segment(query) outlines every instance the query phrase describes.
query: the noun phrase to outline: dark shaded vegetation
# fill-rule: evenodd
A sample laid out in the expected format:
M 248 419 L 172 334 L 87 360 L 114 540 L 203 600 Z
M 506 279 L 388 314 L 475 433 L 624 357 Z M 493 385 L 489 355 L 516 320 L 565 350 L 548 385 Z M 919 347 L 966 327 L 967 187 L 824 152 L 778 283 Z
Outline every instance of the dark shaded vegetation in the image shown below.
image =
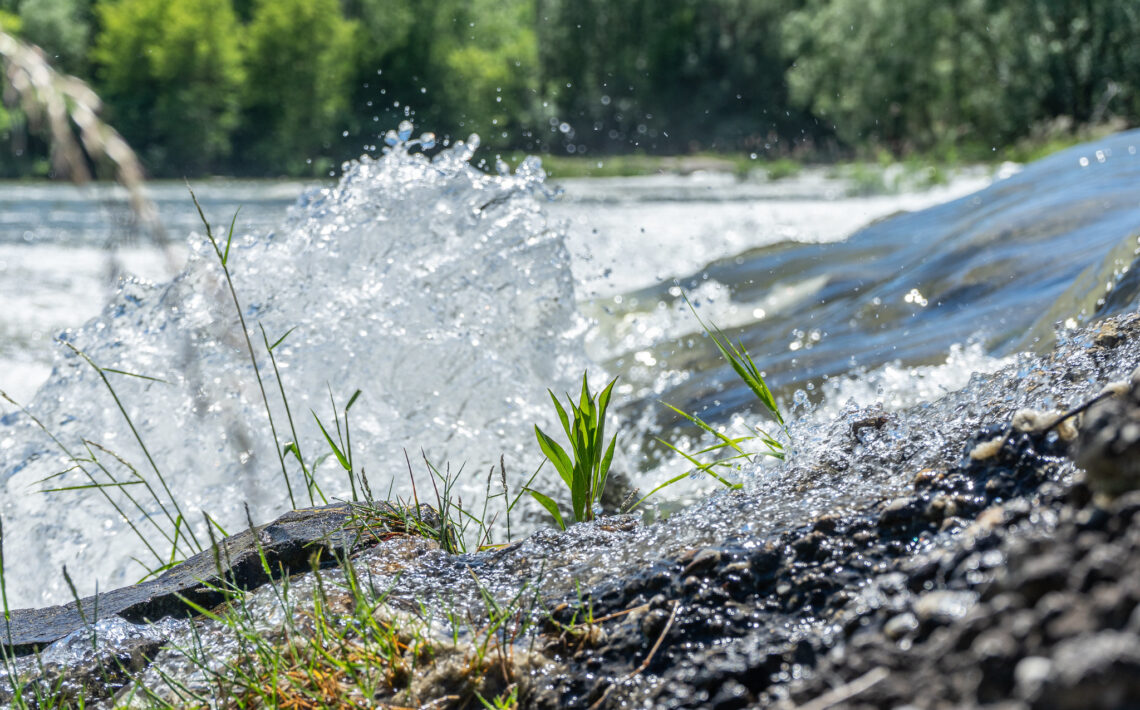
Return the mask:
M 42 46 L 57 66 L 88 81 L 106 101 L 105 116 L 139 152 L 152 175 L 320 175 L 382 142 L 382 132 L 406 118 L 453 140 L 477 131 L 490 149 L 572 155 L 735 153 L 814 160 L 921 154 L 943 160 L 1025 156 L 1025 142 L 1048 143 L 1090 124 L 1140 122 L 1140 5 L 1129 0 L 1095 2 L 956 0 L 933 7 L 918 0 L 429 0 L 180 0 L 0 0 L 0 28 Z M 0 112 L 0 176 L 47 175 L 48 151 L 9 101 Z

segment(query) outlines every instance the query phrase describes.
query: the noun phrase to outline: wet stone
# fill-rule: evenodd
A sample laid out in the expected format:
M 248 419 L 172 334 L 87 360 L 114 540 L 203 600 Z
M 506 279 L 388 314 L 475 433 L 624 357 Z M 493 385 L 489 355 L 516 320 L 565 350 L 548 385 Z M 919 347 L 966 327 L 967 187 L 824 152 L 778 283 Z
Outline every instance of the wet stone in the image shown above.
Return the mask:
M 319 551 L 326 565 L 335 563 L 336 555 L 347 549 L 375 544 L 376 539 L 368 534 L 360 535 L 346 527 L 353 519 L 350 504 L 339 504 L 290 512 L 271 523 L 223 540 L 224 553 L 216 556 L 212 550 L 198 554 L 153 580 L 129 587 L 102 593 L 65 605 L 40 609 L 12 610 L 9 629 L 0 642 L 16 655 L 28 654 L 85 627 L 85 620 L 95 621 L 117 616 L 132 622 L 154 621 L 170 616 L 188 616 L 194 613 L 184 599 L 208 609 L 223 601 L 223 594 L 210 587 L 221 581 L 218 565 L 222 564 L 226 579 L 238 587 L 253 589 L 267 581 L 260 555 L 264 553 L 271 569 L 288 573 L 310 569 L 310 556 Z
M 915 613 L 920 621 L 941 624 L 947 624 L 966 615 L 978 600 L 978 593 L 969 591 L 961 591 L 940 590 L 927 593 L 921 596 L 914 606 Z
M 683 576 L 696 575 L 700 575 L 714 568 L 720 563 L 721 557 L 720 551 L 713 549 L 704 549 L 697 553 L 689 563 L 685 567 L 682 573 Z
M 919 622 L 915 615 L 909 612 L 892 617 L 884 626 L 883 629 L 884 634 L 889 638 L 893 640 L 898 640 L 911 633 L 917 630 L 919 626 Z

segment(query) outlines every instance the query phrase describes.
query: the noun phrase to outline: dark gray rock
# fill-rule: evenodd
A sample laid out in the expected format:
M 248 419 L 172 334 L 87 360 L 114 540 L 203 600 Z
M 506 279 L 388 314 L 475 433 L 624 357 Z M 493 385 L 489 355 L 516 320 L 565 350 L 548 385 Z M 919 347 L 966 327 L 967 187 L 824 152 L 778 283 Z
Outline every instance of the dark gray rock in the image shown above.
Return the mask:
M 1081 425 L 1077 447 L 1076 462 L 1086 471 L 1088 484 L 1093 490 L 1110 495 L 1117 495 L 1140 488 L 1140 382 L 1134 382 L 1126 395 L 1107 398 L 1094 405 L 1087 413 Z
M 132 586 L 102 593 L 65 605 L 39 609 L 12 610 L 9 628 L 0 637 L 0 643 L 17 656 L 31 653 L 98 620 L 116 616 L 135 623 L 157 620 L 168 616 L 193 614 L 187 601 L 209 609 L 225 600 L 226 594 L 220 589 L 228 583 L 240 589 L 254 589 L 269 580 L 260 556 L 262 552 L 274 577 L 310 570 L 314 562 L 320 565 L 334 564 L 338 555 L 374 543 L 376 539 L 366 531 L 352 528 L 353 514 L 351 504 L 344 503 L 289 512 L 271 523 L 229 537 L 219 543 L 219 549 L 199 553 L 155 579 Z

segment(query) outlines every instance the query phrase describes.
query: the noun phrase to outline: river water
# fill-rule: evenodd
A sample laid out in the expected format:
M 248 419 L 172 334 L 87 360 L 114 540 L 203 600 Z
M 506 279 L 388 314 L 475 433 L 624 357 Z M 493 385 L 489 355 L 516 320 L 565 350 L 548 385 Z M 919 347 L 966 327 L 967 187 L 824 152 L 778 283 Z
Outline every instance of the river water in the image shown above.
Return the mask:
M 279 428 L 278 448 L 292 438 L 257 323 L 271 341 L 296 328 L 275 351 L 306 462 L 314 460 L 322 441 L 309 409 L 327 424 L 356 388 L 364 392 L 352 412 L 353 448 L 376 490 L 409 494 L 404 450 L 469 471 L 457 488 L 469 503 L 483 495 L 486 468 L 503 456 L 515 491 L 540 460 L 531 427 L 553 425 L 545 388 L 572 392 L 585 368 L 597 385 L 605 374 L 620 376 L 617 405 L 624 438 L 614 468 L 633 486 L 646 489 L 686 466 L 652 441 L 658 433 L 682 446 L 698 446 L 700 437 L 654 400 L 667 401 L 734 432 L 761 419 L 746 389 L 737 384 L 681 298 L 686 293 L 700 314 L 743 342 L 761 365 L 803 440 L 852 405 L 900 409 L 966 385 L 972 373 L 1007 366 L 1017 351 L 1039 349 L 1095 313 L 1132 307 L 1136 287 L 1130 275 L 1140 227 L 1140 135 L 1125 134 L 1059 154 L 1017 173 L 963 175 L 944 188 L 876 197 L 848 198 L 846 184 L 815 172 L 777 183 L 740 181 L 721 175 L 578 181 L 550 187 L 532 163 L 508 175 L 488 176 L 470 168 L 464 145 L 429 161 L 401 150 L 353 166 L 337 186 L 218 182 L 195 188 L 219 233 L 240 206 L 230 268 Z M 148 454 L 199 536 L 203 510 L 231 529 L 244 526 L 246 502 L 257 520 L 267 519 L 290 507 L 255 375 L 217 262 L 181 185 L 152 185 L 169 241 L 164 249 L 131 231 L 109 188 L 4 185 L 0 191 L 0 295 L 3 299 L 0 384 L 72 452 L 96 459 L 125 481 L 133 474 L 97 445 L 123 457 L 154 482 Z M 143 545 L 93 490 L 40 493 L 41 488 L 84 484 L 76 470 L 45 484 L 40 481 L 74 465 L 29 417 L 5 403 L 0 426 L 0 477 L 10 600 L 17 607 L 66 599 L 56 571 L 66 563 L 83 595 L 140 577 Z M 667 510 L 715 490 L 716 484 L 700 476 L 664 492 L 660 505 Z M 121 412 L 94 368 L 52 338 L 57 335 L 103 366 L 158 379 L 107 375 L 125 408 Z M 316 468 L 328 497 L 349 493 L 333 458 Z M 293 461 L 287 462 L 297 505 L 310 504 Z M 124 410 L 142 433 L 144 452 L 123 420 Z M 752 468 L 737 473 L 753 485 L 768 472 Z M 515 529 L 542 523 L 534 510 Z M 140 508 L 157 515 L 159 505 L 142 499 Z

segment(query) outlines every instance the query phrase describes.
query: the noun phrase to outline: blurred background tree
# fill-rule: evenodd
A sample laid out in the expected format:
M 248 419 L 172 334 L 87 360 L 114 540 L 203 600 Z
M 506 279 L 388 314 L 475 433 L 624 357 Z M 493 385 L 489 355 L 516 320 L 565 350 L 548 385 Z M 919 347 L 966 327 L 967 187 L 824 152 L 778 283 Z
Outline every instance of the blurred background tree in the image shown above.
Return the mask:
M 90 55 L 96 66 L 97 89 L 111 108 L 109 118 L 143 158 L 152 172 L 169 175 L 197 174 L 223 166 L 231 151 L 231 134 L 238 125 L 241 97 L 246 86 L 240 41 L 242 30 L 229 0 L 112 0 L 96 4 L 96 13 L 101 29 Z
M 333 162 L 332 146 L 339 143 L 339 134 L 349 126 L 348 111 L 351 94 L 350 84 L 360 41 L 357 24 L 341 15 L 337 0 L 255 0 L 249 21 L 243 33 L 245 78 L 242 116 L 235 138 L 237 172 L 257 171 L 259 165 L 273 165 L 289 174 L 327 171 Z
M 588 154 L 734 152 L 812 160 L 919 155 L 937 159 L 988 159 L 1019 143 L 1098 124 L 1134 125 L 1140 121 L 1140 2 L 1133 0 L 949 0 L 935 5 L 917 0 L 278 0 L 0 0 L 0 25 L 42 46 L 58 67 L 91 81 L 107 102 L 107 116 L 145 158 L 152 175 L 174 176 L 221 172 L 255 175 L 325 175 L 341 161 L 378 146 L 383 132 L 405 118 L 452 140 L 476 131 L 491 150 Z M 44 174 L 43 146 L 21 134 L 19 114 L 9 106 L 0 117 L 0 175 Z

